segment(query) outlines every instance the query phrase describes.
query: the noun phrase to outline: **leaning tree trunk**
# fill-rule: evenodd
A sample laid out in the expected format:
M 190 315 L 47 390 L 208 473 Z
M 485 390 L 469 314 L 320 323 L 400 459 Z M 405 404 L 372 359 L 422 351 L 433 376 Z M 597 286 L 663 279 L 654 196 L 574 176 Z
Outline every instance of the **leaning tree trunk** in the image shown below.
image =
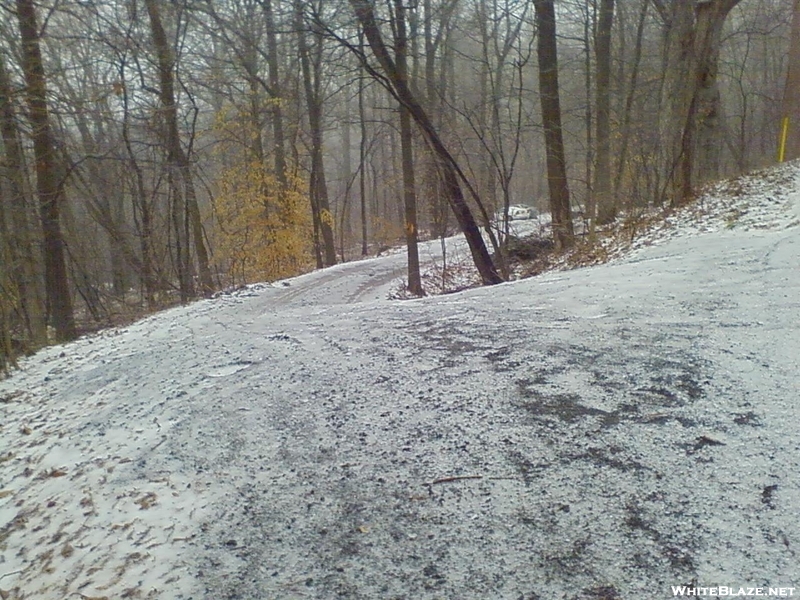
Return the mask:
M 564 250 L 574 243 L 574 233 L 570 206 L 561 120 L 557 58 L 556 25 L 553 0 L 535 0 L 534 5 L 536 22 L 538 31 L 537 52 L 539 68 L 539 78 L 542 115 L 545 137 L 546 159 L 554 242 L 557 250 Z
M 410 114 L 422 132 L 432 151 L 436 155 L 443 180 L 445 194 L 468 244 L 476 267 L 484 284 L 489 285 L 503 282 L 492 261 L 473 215 L 464 197 L 459 181 L 460 173 L 457 163 L 442 141 L 427 113 L 412 92 L 406 81 L 399 75 L 397 67 L 382 39 L 370 0 L 349 0 L 373 52 L 386 76 L 393 95 L 408 109 Z
M 60 204 L 64 201 L 63 187 L 58 180 L 55 147 L 50 123 L 45 76 L 39 40 L 39 28 L 33 0 L 17 0 L 16 5 L 22 44 L 23 68 L 26 84 L 26 92 L 34 155 L 36 163 L 37 189 L 43 233 L 46 296 L 49 315 L 58 341 L 69 341 L 77 336 L 66 267 L 64 241 L 60 224 Z

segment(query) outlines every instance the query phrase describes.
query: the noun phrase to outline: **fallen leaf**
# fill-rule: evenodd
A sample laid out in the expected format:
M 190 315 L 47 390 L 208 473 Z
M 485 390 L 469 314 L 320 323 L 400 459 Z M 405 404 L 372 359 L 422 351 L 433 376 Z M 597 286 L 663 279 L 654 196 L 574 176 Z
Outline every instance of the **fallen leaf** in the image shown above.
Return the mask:
M 13 495 L 14 492 L 10 490 L 0 490 L 0 499 Z
M 58 469 L 53 469 L 46 475 L 49 477 L 62 477 L 66 475 L 66 470 Z
M 364 525 L 360 526 L 357 529 L 359 532 L 364 534 L 369 533 L 369 528 L 366 526 L 362 526 Z
M 9 403 L 17 398 L 23 396 L 25 392 L 21 390 L 17 390 L 1 396 L 0 397 L 0 403 Z
M 150 492 L 141 498 L 134 502 L 139 505 L 141 510 L 145 510 L 151 508 L 156 502 L 157 496 L 154 492 Z

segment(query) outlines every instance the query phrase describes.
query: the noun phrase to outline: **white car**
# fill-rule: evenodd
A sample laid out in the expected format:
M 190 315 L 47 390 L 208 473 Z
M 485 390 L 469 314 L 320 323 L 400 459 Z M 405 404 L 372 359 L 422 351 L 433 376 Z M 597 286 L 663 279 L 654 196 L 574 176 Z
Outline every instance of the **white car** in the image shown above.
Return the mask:
M 522 205 L 510 205 L 508 212 L 508 221 L 521 220 L 526 220 L 535 218 L 536 214 L 535 210 L 530 207 Z M 501 209 L 496 214 L 496 221 L 503 221 L 503 210 Z

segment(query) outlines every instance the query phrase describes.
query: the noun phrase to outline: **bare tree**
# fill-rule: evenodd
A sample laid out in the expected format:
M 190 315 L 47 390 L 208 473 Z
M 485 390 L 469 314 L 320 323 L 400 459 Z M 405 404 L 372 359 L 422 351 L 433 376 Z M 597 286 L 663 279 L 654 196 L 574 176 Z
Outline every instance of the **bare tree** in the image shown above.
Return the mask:
M 488 252 L 475 219 L 465 200 L 459 180 L 464 178 L 457 163 L 442 141 L 427 113 L 414 95 L 406 81 L 401 75 L 384 42 L 377 24 L 371 3 L 367 0 L 350 0 L 351 5 L 369 43 L 371 49 L 382 69 L 384 76 L 373 72 L 407 109 L 421 130 L 433 152 L 437 157 L 448 200 L 469 246 L 476 267 L 484 284 L 488 285 L 503 282 L 502 278 L 495 267 Z
M 676 0 L 667 6 L 660 0 L 653 0 L 665 24 L 664 67 L 665 78 L 662 96 L 662 135 L 665 151 L 665 196 L 673 206 L 690 201 L 696 185 L 717 176 L 719 165 L 721 102 L 718 81 L 719 57 L 722 29 L 728 14 L 741 0 Z
M 437 6 L 430 0 L 423 0 L 423 15 L 422 24 L 424 41 L 423 46 L 423 73 L 424 85 L 421 91 L 424 95 L 424 105 L 435 126 L 441 130 L 447 112 L 444 108 L 447 91 L 454 86 L 454 82 L 448 80 L 448 66 L 452 61 L 452 39 L 454 15 L 459 5 L 459 0 L 445 0 Z M 421 200 L 433 234 L 443 240 L 448 233 L 450 212 L 438 171 L 436 158 L 430 153 L 424 153 L 423 160 L 425 193 Z M 443 260 L 446 264 L 446 246 L 442 240 Z
M 318 237 L 316 242 L 318 266 L 328 266 L 336 264 L 336 252 L 324 165 L 323 142 L 323 102 L 322 79 L 323 39 L 317 31 L 312 31 L 313 48 L 308 41 L 302 0 L 294 0 L 295 25 L 309 125 L 311 142 L 311 159 L 310 192 L 315 234 L 322 237 L 322 249 Z
M 47 86 L 40 45 L 40 30 L 33 0 L 17 0 L 16 4 L 23 54 L 23 67 L 26 83 L 26 93 L 36 166 L 36 177 L 43 237 L 47 309 L 58 341 L 69 341 L 77 336 L 66 266 L 65 247 L 60 221 L 60 210 L 64 197 L 64 182 L 59 178 L 55 145 L 52 133 L 47 98 Z
M 145 173 L 134 149 L 131 133 L 131 112 L 128 88 L 126 84 L 127 76 L 127 57 L 121 53 L 118 67 L 122 105 L 122 112 L 121 135 L 125 150 L 125 163 L 129 165 L 133 173 L 132 180 L 132 198 L 131 203 L 135 224 L 139 237 L 139 248 L 141 260 L 141 267 L 139 271 L 142 292 L 147 308 L 151 311 L 155 306 L 156 278 L 153 253 L 154 215 L 154 207 L 145 185 Z
M 516 4 L 506 1 L 501 8 L 495 0 L 490 5 L 484 0 L 477 5 L 476 16 L 480 30 L 481 53 L 479 71 L 480 102 L 475 116 L 471 110 L 458 110 L 462 117 L 467 121 L 483 151 L 480 168 L 481 178 L 489 206 L 503 214 L 503 234 L 508 234 L 508 212 L 511 201 L 511 187 L 523 137 L 524 72 L 532 54 L 533 37 L 527 47 L 523 50 L 522 26 L 526 19 L 528 8 L 527 2 L 515 13 Z M 498 184 L 502 193 L 502 200 L 499 204 L 496 198 Z
M 189 230 L 193 239 L 197 259 L 202 293 L 207 294 L 212 291 L 213 285 L 198 203 L 188 156 L 181 143 L 181 138 L 178 126 L 178 111 L 174 88 L 174 77 L 175 61 L 162 22 L 158 0 L 144 0 L 150 20 L 152 38 L 158 59 L 159 89 L 164 121 L 164 133 L 167 157 L 175 203 L 178 208 L 184 203 L 187 234 L 184 240 L 185 244 L 189 244 Z M 182 259 L 179 253 L 179 262 L 182 266 L 181 290 L 182 300 L 186 300 L 191 293 L 192 286 L 189 271 L 188 248 L 185 248 Z M 177 237 L 181 220 L 177 210 L 174 214 Z
M 367 152 L 368 148 L 366 115 L 365 106 L 365 77 L 359 72 L 358 83 L 358 90 L 357 94 L 360 131 L 359 154 L 359 184 L 360 206 L 361 244 L 361 255 L 365 257 L 368 253 L 368 236 L 367 197 L 366 193 L 367 181 Z M 359 31 L 359 47 L 363 42 L 363 32 Z
M 399 111 L 402 163 L 405 231 L 408 261 L 408 292 L 420 297 L 424 293 L 421 281 L 418 244 L 417 207 L 416 199 L 413 150 L 413 135 L 411 123 L 411 115 L 408 108 L 400 102 Z M 398 75 L 407 85 L 409 81 L 407 61 L 408 45 L 405 9 L 401 0 L 394 0 L 395 59 Z
M 625 170 L 628 154 L 631 143 L 631 124 L 633 117 L 633 107 L 638 85 L 641 61 L 645 22 L 650 0 L 642 0 L 635 36 L 634 53 L 630 70 L 630 82 L 625 97 L 624 105 L 622 109 L 622 122 L 620 130 L 620 146 L 617 156 L 617 161 L 613 187 L 613 201 L 616 202 L 621 190 L 623 174 Z
M 535 17 L 538 33 L 537 52 L 539 67 L 540 96 L 545 137 L 547 170 L 554 242 L 557 250 L 564 250 L 573 245 L 574 233 L 570 206 L 561 118 L 558 71 L 555 10 L 552 0 L 534 0 Z
M 4 59 L 0 54 L 0 127 L 5 155 L 5 197 L 3 203 L 9 259 L 7 264 L 11 266 L 11 273 L 19 293 L 19 302 L 30 348 L 35 348 L 45 344 L 47 340 L 45 306 L 40 287 L 40 263 L 34 250 L 36 240 L 29 216 L 31 204 L 28 191 L 29 187 L 20 133 L 18 128 L 11 84 Z
M 286 173 L 285 143 L 282 90 L 280 74 L 277 33 L 277 28 L 274 15 L 272 0 L 261 0 L 265 21 L 267 38 L 269 91 L 273 101 L 271 102 L 270 107 L 272 117 L 273 139 L 273 150 L 275 170 L 275 174 L 281 185 L 285 188 L 287 184 Z
M 610 108 L 611 92 L 610 88 L 611 70 L 611 39 L 614 11 L 614 0 L 600 0 L 596 39 L 596 128 L 596 158 L 594 192 L 595 199 L 598 210 L 597 223 L 604 224 L 615 221 L 617 209 L 611 186 L 611 157 L 610 134 L 611 119 Z

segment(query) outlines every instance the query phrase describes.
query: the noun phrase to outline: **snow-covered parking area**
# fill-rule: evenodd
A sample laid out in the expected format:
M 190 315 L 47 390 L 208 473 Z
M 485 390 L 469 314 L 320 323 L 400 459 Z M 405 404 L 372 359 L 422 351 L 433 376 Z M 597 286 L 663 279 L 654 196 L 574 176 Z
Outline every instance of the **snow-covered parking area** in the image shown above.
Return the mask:
M 380 299 L 402 271 L 402 255 L 364 261 L 168 311 L 133 325 L 41 352 L 0 385 L 0 593 L 3 599 L 39 598 L 290 599 L 664 599 L 674 597 L 672 586 L 789 587 L 800 597 L 800 200 L 794 174 L 787 185 L 745 198 L 717 224 L 639 250 L 613 263 L 453 295 L 401 302 Z

